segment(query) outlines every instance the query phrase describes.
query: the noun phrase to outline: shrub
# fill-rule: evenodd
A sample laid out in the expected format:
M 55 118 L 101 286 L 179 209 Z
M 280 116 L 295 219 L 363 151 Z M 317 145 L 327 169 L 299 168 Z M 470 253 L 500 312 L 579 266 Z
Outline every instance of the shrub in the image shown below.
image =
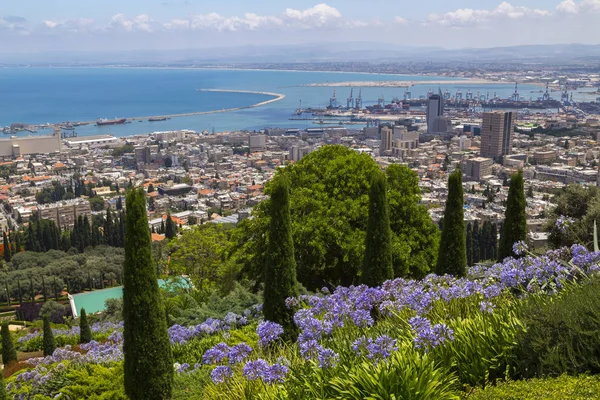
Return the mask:
M 389 360 L 375 365 L 371 362 L 363 362 L 346 373 L 340 373 L 330 381 L 335 398 L 354 399 L 359 400 L 368 398 L 381 399 L 393 398 L 400 399 L 423 400 L 433 399 L 440 400 L 450 400 L 459 399 L 457 393 L 456 376 L 440 366 L 427 354 L 419 354 L 410 346 L 403 345 Z M 310 392 L 317 398 L 319 392 L 319 388 Z
M 11 333 L 10 332 L 8 323 L 4 322 L 1 327 L 2 345 L 2 361 L 4 365 L 8 365 L 13 362 L 17 361 L 17 353 L 15 349 Z
M 464 398 L 471 400 L 539 400 L 537 399 L 560 400 L 566 399 L 573 400 L 583 400 L 596 399 L 600 398 L 600 377 L 596 376 L 581 376 L 573 377 L 564 375 L 557 378 L 547 379 L 534 379 L 526 381 L 517 381 L 502 383 L 497 386 L 491 386 L 483 390 L 479 389 Z
M 579 286 L 574 284 L 555 297 L 541 296 L 530 297 L 523 309 L 523 320 L 527 329 L 519 338 L 521 363 L 520 371 L 523 377 L 532 377 L 538 375 L 560 375 L 564 373 L 573 374 L 588 372 L 594 374 L 600 373 L 600 279 L 596 278 Z

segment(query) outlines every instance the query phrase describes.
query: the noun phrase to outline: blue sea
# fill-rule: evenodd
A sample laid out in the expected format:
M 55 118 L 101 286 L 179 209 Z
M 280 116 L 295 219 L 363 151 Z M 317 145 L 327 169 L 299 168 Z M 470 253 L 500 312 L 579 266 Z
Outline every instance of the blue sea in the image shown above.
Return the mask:
M 110 134 L 125 136 L 168 130 L 188 129 L 199 131 L 259 130 L 268 127 L 305 128 L 314 126 L 311 121 L 295 121 L 289 119 L 302 102 L 302 107 L 326 107 L 333 92 L 334 87 L 306 87 L 301 85 L 320 82 L 371 81 L 457 80 L 452 78 L 373 74 L 318 72 L 182 69 L 101 68 L 0 68 L 0 127 L 17 122 L 32 124 L 55 123 L 67 121 L 91 121 L 101 117 L 112 119 L 218 110 L 248 106 L 271 99 L 268 95 L 244 93 L 202 92 L 197 89 L 215 89 L 269 92 L 284 94 L 286 99 L 259 107 L 224 113 L 179 117 L 160 122 L 138 121 L 122 125 L 102 126 L 89 125 L 76 128 L 78 135 Z M 514 90 L 514 84 L 498 85 L 477 85 L 464 83 L 460 85 L 420 85 L 411 88 L 413 99 L 426 94 L 428 90 L 447 89 L 453 94 L 460 88 L 464 94 L 469 88 L 474 93 L 496 93 L 506 99 Z M 382 94 L 388 103 L 394 97 L 403 98 L 404 88 L 370 88 L 362 88 L 363 105 L 375 104 Z M 537 98 L 542 94 L 530 93 L 540 87 L 520 85 L 522 96 Z M 337 88 L 338 102 L 343 103 L 350 93 L 350 87 Z M 359 88 L 355 88 L 355 96 Z

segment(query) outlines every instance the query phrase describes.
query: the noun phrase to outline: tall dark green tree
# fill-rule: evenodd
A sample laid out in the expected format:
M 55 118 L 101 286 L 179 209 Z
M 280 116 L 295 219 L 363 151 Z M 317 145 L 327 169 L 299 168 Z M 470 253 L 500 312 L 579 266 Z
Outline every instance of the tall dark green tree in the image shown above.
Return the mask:
M 56 348 L 56 344 L 54 336 L 51 327 L 50 322 L 49 315 L 43 315 L 43 352 L 44 356 L 52 355 Z
M 504 222 L 501 229 L 501 234 L 498 252 L 498 260 L 500 261 L 509 256 L 514 256 L 513 249 L 513 244 L 519 241 L 527 241 L 526 202 L 524 188 L 524 182 L 522 170 L 511 176 L 511 178 L 507 202 Z
M 5 366 L 17 361 L 17 354 L 9 328 L 8 322 L 4 322 L 1 327 L 2 345 L 2 362 Z
M 3 241 L 4 255 L 4 259 L 7 263 L 8 262 L 11 260 L 12 254 L 11 247 L 7 236 L 5 232 L 3 234 Z
M 165 316 L 165 311 L 162 303 L 152 256 L 151 240 L 146 211 L 145 192 L 141 189 L 130 189 L 127 194 L 126 201 L 127 212 L 126 219 L 128 233 L 125 238 L 124 287 L 123 302 L 125 374 L 125 391 L 130 400 L 154 400 L 171 398 L 174 375 L 172 356 Z
M 269 239 L 265 257 L 263 315 L 266 320 L 278 323 L 284 327 L 285 334 L 289 339 L 295 336 L 296 330 L 293 320 L 294 311 L 287 307 L 285 302 L 288 297 L 294 297 L 298 295 L 296 276 L 296 266 L 291 226 L 290 205 L 289 195 L 290 185 L 288 179 L 282 176 L 276 176 L 270 186 L 270 199 L 269 210 L 270 218 L 268 234 Z
M 369 196 L 369 207 L 368 220 L 365 241 L 365 253 L 363 261 L 361 281 L 365 284 L 372 287 L 381 285 L 385 281 L 394 277 L 394 273 L 392 263 L 392 242 L 389 215 L 389 208 L 387 198 L 387 188 L 386 179 L 383 173 L 376 171 L 371 178 L 371 186 Z
M 480 248 L 480 260 L 488 260 L 492 259 L 492 254 L 491 225 L 491 221 L 485 221 L 482 228 L 481 233 L 481 241 L 482 245 Z
M 170 214 L 168 214 L 167 217 L 165 227 L 165 235 L 167 239 L 172 239 L 176 236 L 177 230 L 177 226 L 172 219 Z
M 466 252 L 466 245 L 463 200 L 462 175 L 461 169 L 457 169 L 450 174 L 448 181 L 448 195 L 444 215 L 444 221 L 436 269 L 437 275 L 449 274 L 457 276 L 464 276 L 466 273 L 466 265 L 467 261 Z
M 467 266 L 470 266 L 469 267 L 473 265 L 473 228 L 471 223 L 467 223 L 466 234 L 466 246 L 467 262 Z
M 479 223 L 479 221 L 475 221 L 473 225 L 472 240 L 472 247 L 473 255 L 472 253 L 473 264 L 478 264 L 481 260 L 480 256 L 482 243 L 481 238 L 481 233 Z
M 79 342 L 80 344 L 87 343 L 91 342 L 92 338 L 92 332 L 88 321 L 86 312 L 84 308 L 81 308 L 80 315 L 80 337 Z
M 490 244 L 491 253 L 490 257 L 493 261 L 497 259 L 497 246 L 498 236 L 497 225 L 498 224 L 494 223 L 491 225 Z

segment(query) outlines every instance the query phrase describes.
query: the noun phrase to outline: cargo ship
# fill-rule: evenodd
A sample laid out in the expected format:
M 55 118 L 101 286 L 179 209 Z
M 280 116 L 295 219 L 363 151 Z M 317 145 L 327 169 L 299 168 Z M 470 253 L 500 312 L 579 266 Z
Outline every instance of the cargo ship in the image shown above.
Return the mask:
M 153 122 L 161 121 L 165 121 L 169 118 L 165 117 L 152 117 L 151 119 L 150 117 L 148 121 Z
M 127 121 L 126 120 L 125 118 L 110 120 L 109 120 L 105 118 L 99 118 L 98 120 L 97 118 L 96 125 L 99 126 L 108 125 L 123 124 Z

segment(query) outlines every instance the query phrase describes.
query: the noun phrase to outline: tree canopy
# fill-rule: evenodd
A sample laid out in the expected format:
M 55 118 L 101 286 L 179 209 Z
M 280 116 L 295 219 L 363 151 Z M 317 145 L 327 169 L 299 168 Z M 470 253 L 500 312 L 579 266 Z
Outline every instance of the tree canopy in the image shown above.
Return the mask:
M 358 282 L 358 273 L 361 267 L 365 248 L 365 234 L 367 226 L 370 182 L 369 177 L 381 169 L 370 156 L 342 146 L 325 146 L 311 153 L 297 163 L 278 170 L 277 175 L 285 176 L 290 183 L 290 210 L 298 280 L 309 289 L 320 288 L 324 285 L 349 285 Z M 439 235 L 425 208 L 419 205 L 420 195 L 417 175 L 405 166 L 389 166 L 388 171 L 388 193 L 393 244 L 393 263 L 396 276 L 421 276 L 429 272 L 435 260 Z M 267 230 L 269 225 L 268 203 L 264 202 L 254 208 L 253 219 L 243 221 L 232 236 L 235 260 L 242 264 L 246 273 L 255 280 L 262 277 L 263 254 L 268 244 Z M 264 190 L 270 195 L 272 189 L 269 182 Z

